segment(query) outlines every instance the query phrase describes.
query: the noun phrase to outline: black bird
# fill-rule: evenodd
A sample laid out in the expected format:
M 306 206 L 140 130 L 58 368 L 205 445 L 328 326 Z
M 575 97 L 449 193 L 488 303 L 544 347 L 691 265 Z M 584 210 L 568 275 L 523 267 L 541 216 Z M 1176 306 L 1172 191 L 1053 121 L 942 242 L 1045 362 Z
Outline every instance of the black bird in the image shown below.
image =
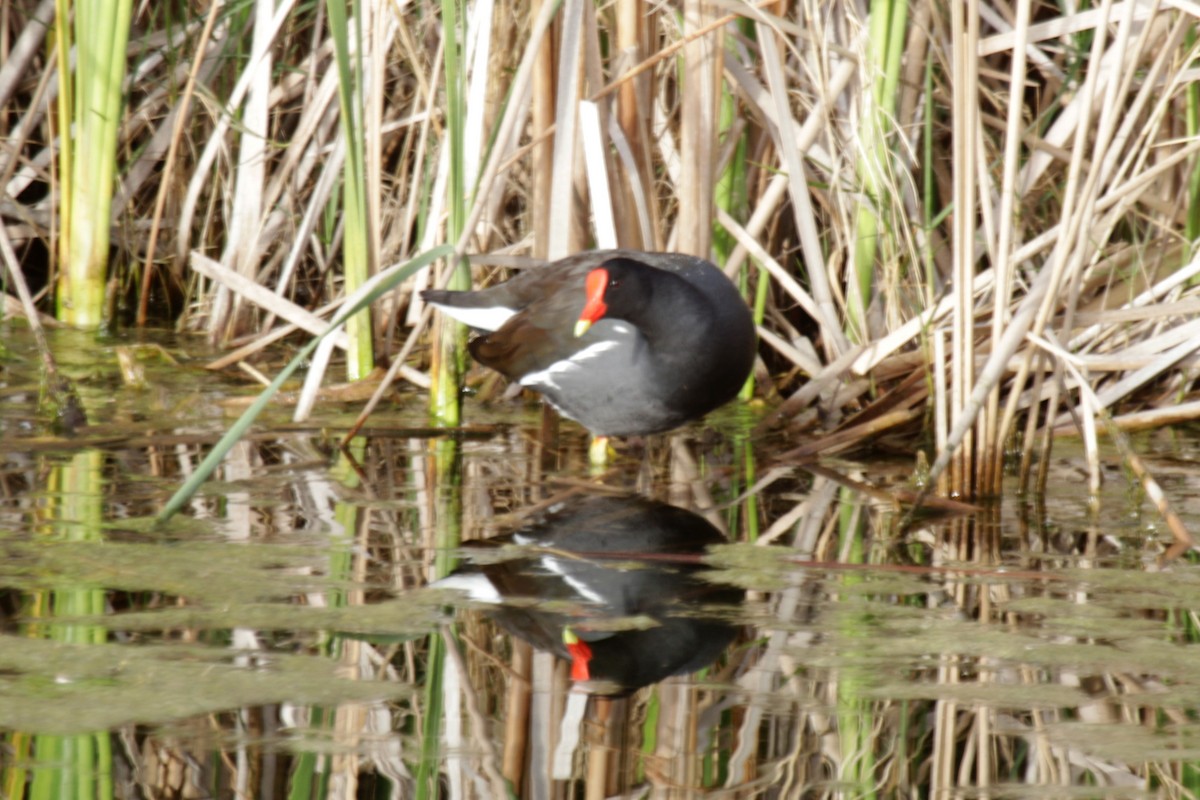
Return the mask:
M 512 634 L 570 661 L 576 686 L 593 694 L 622 695 L 675 674 L 687 674 L 710 664 L 733 639 L 737 630 L 730 611 L 744 597 L 741 590 L 707 581 L 699 574 L 704 567 L 697 558 L 711 545 L 726 542 L 725 537 L 702 517 L 674 506 L 633 496 L 589 496 L 554 506 L 518 531 L 474 545 L 495 548 L 508 544 L 529 547 L 529 554 L 498 563 L 470 564 L 431 587 L 462 590 L 490 607 L 487 613 Z M 642 623 L 626 627 L 614 621 L 636 622 Z
M 426 290 L 421 297 L 447 314 L 483 332 L 468 345 L 475 360 L 540 393 L 562 414 L 581 423 L 597 436 L 651 434 L 667 431 L 706 414 L 735 397 L 752 370 L 757 345 L 752 315 L 733 284 L 708 260 L 677 253 L 649 253 L 630 250 L 598 250 L 573 255 L 546 266 L 525 270 L 507 282 L 486 289 L 467 292 Z

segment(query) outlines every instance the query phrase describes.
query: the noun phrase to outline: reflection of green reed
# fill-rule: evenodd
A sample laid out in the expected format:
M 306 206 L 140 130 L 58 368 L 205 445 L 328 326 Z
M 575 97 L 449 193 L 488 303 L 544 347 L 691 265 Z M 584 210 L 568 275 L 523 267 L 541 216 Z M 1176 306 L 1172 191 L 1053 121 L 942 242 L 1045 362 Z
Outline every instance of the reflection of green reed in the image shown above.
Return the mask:
M 346 590 L 340 587 L 353 585 L 356 579 L 353 560 L 356 549 L 354 545 L 363 510 L 361 504 L 339 500 L 334 507 L 334 519 L 340 527 L 340 535 L 331 538 L 328 561 L 330 586 L 326 593 L 326 601 L 330 608 L 343 608 L 349 605 Z M 316 752 L 306 751 L 298 756 L 290 778 L 288 797 L 294 799 L 327 797 L 332 771 L 324 766 L 326 759 Z M 347 489 L 357 489 L 361 482 L 359 473 L 352 463 L 363 463 L 366 455 L 366 439 L 355 436 L 346 446 L 330 470 L 330 476 Z M 332 739 L 335 735 L 336 714 L 326 707 L 312 706 L 310 724 L 313 731 L 322 731 Z M 323 642 L 325 655 L 332 658 L 340 656 L 346 638 L 335 633 Z
M 756 463 L 750 422 L 739 419 L 739 424 L 733 435 L 733 444 L 735 460 L 739 459 L 744 471 L 740 481 L 747 491 L 754 486 L 757 479 Z M 757 492 L 750 492 L 743 503 L 731 503 L 735 514 L 739 509 L 743 519 L 741 530 L 735 525 L 730 526 L 730 537 L 736 541 L 756 542 L 759 534 L 759 513 Z M 729 500 L 734 501 L 737 496 L 736 492 Z
M 455 550 L 461 544 L 462 520 L 462 499 L 461 494 L 462 482 L 460 441 L 454 438 L 445 437 L 434 440 L 436 476 L 435 509 L 435 579 L 440 579 L 448 575 L 457 565 Z
M 443 578 L 453 570 L 457 562 L 454 552 L 461 542 L 462 524 L 462 493 L 461 449 L 458 439 L 445 437 L 433 440 L 435 476 L 434 491 L 434 579 Z M 416 769 L 415 797 L 421 800 L 439 796 L 440 750 L 442 722 L 445 707 L 443 675 L 446 662 L 445 643 L 439 631 L 430 635 L 426 666 L 424 708 L 421 735 L 421 757 Z
M 328 601 L 331 607 L 343 607 L 348 604 L 345 591 L 336 587 L 350 585 L 354 580 L 354 571 L 352 561 L 353 545 L 359 529 L 362 507 L 360 503 L 340 500 L 335 504 L 334 519 L 341 527 L 341 536 L 334 540 L 330 551 L 329 572 L 332 585 L 328 594 Z M 366 440 L 362 437 L 354 437 L 347 445 L 330 471 L 330 475 L 342 486 L 351 490 L 358 489 L 361 482 L 359 472 L 354 468 L 353 463 L 363 463 L 366 456 Z M 337 655 L 336 639 L 330 654 Z
M 289 800 L 309 800 L 313 798 L 323 798 L 328 796 L 330 769 L 321 768 L 327 757 L 311 749 L 306 749 L 297 755 L 294 767 L 289 777 L 288 796 Z M 313 730 L 329 730 L 333 723 L 333 717 L 324 707 L 314 706 L 311 710 L 310 724 Z
M 438 797 L 441 756 L 440 751 L 440 732 L 444 710 L 442 678 L 445 661 L 444 644 L 439 634 L 430 634 L 426 668 L 424 715 L 422 721 L 420 759 L 416 769 L 416 782 L 414 796 L 418 800 Z
M 863 798 L 875 797 L 874 703 L 863 695 L 866 667 L 852 666 L 858 662 L 869 663 L 869 659 L 852 652 L 841 653 L 841 660 L 847 665 L 840 668 L 837 675 L 837 702 L 838 734 L 841 756 L 838 779 L 853 787 L 852 796 Z M 864 539 L 868 532 L 858 494 L 843 487 L 839 492 L 839 532 L 842 545 L 842 564 L 865 564 Z M 844 614 L 841 625 L 844 641 L 848 644 L 871 636 L 869 612 Z M 849 569 L 842 577 L 842 584 L 850 586 L 863 582 L 862 574 Z M 844 606 L 864 603 L 865 598 L 848 593 L 840 602 Z
M 33 761 L 29 797 L 35 800 L 57 800 L 61 798 L 109 798 L 113 796 L 112 757 L 109 733 L 99 732 L 70 735 L 13 735 L 11 741 L 18 755 L 14 762 Z M 92 450 L 78 453 L 69 463 L 53 467 L 49 479 L 50 489 L 42 512 L 44 532 L 54 539 L 79 542 L 101 541 L 102 510 L 102 453 Z M 55 617 L 99 616 L 105 613 L 105 593 L 103 589 L 67 587 L 33 594 L 24 616 L 31 620 L 24 625 L 27 635 L 73 644 L 103 644 L 106 639 L 106 630 L 100 625 L 57 623 Z M 6 772 L 3 784 L 7 797 L 21 796 L 20 786 L 24 777 L 23 771 Z
M 1183 641 L 1192 646 L 1200 642 L 1200 624 L 1194 611 L 1173 611 L 1170 615 Z M 1192 797 L 1200 796 L 1200 760 L 1182 761 L 1179 772 L 1179 783 Z M 1171 721 L 1170 716 L 1160 709 L 1155 715 L 1160 729 L 1165 728 Z M 1194 710 L 1189 712 L 1193 719 L 1200 713 Z M 1200 172 L 1200 164 L 1196 169 Z M 1194 557 L 1190 562 L 1195 563 Z
M 721 476 L 722 495 L 720 505 L 726 509 L 723 513 L 726 530 L 730 541 L 755 543 L 760 533 L 760 513 L 758 491 L 752 491 L 757 479 L 756 458 L 754 450 L 754 419 L 749 413 L 740 412 L 730 416 L 727 430 L 728 436 L 728 454 L 723 450 L 718 453 L 705 452 L 703 456 L 705 467 L 702 471 L 706 478 L 711 478 L 713 471 L 707 468 L 709 458 L 716 456 L 716 474 Z

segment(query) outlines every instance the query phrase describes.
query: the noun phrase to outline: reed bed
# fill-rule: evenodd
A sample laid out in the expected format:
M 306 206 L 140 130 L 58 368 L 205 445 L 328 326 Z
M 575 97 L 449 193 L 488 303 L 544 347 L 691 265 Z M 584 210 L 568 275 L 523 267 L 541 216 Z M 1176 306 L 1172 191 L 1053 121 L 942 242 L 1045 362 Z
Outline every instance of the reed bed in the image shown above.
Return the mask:
M 301 314 L 328 315 L 370 275 L 447 242 L 475 260 L 474 282 L 493 281 L 497 254 L 549 260 L 594 245 L 677 250 L 713 257 L 740 282 L 761 319 L 762 356 L 753 391 L 774 405 L 763 426 L 785 426 L 833 449 L 895 432 L 931 442 L 942 492 L 971 496 L 998 492 L 1006 452 L 1018 452 L 1023 487 L 1042 480 L 1055 434 L 1082 434 L 1098 481 L 1097 424 L 1134 427 L 1191 419 L 1197 297 L 1193 240 L 1200 225 L 1194 8 L 1185 4 L 1109 2 L 1068 14 L 1052 4 L 708 2 L 517 3 L 510 0 L 344 5 L 144 4 L 133 9 L 121 83 L 111 187 L 102 152 L 81 159 L 95 174 L 65 171 L 98 136 L 83 126 L 90 107 L 63 101 L 62 71 L 82 62 L 44 37 L 58 18 L 53 3 L 13 0 L 0 12 L 1 228 L 42 305 L 108 302 L 80 324 L 173 324 L 236 348 L 243 360 L 289 332 Z M 453 423 L 461 361 L 462 330 L 439 331 L 430 372 L 429 319 L 413 292 L 426 284 L 467 281 L 462 262 L 451 258 L 376 303 L 367 332 L 338 338 L 352 379 L 364 376 L 373 353 L 395 358 L 392 374 L 431 392 L 439 416 Z M 105 274 L 80 289 L 65 236 L 91 212 L 111 235 Z M 65 205 L 67 193 L 110 189 L 111 209 Z M 56 10 L 86 25 L 83 7 Z
M 391 363 L 382 387 L 401 379 L 426 392 L 440 422 L 457 425 L 463 331 L 437 322 L 416 298 L 422 286 L 499 280 L 505 270 L 594 246 L 692 251 L 716 260 L 742 287 L 760 325 L 760 362 L 748 392 L 768 405 L 759 430 L 782 429 L 789 438 L 747 483 L 749 495 L 788 474 L 788 464 L 886 438 L 932 458 L 941 494 L 995 495 L 1009 465 L 1028 489 L 1051 480 L 1049 451 L 1059 434 L 1083 437 L 1094 487 L 1099 486 L 1101 435 L 1194 419 L 1199 263 L 1192 243 L 1200 232 L 1196 7 L 1131 0 L 1067 12 L 1056 4 L 767 2 L 479 2 L 134 4 L 122 72 L 114 141 L 86 163 L 112 207 L 93 209 L 108 237 L 106 271 L 76 295 L 68 237 L 84 212 L 67 202 L 88 129 L 78 123 L 87 110 L 63 95 L 79 51 L 62 51 L 68 2 L 11 0 L 0 7 L 0 258 L 43 311 L 100 297 L 101 307 L 74 325 L 170 325 L 205 335 L 230 350 L 213 368 L 250 364 L 281 339 L 314 353 L 309 384 L 316 388 L 335 348 L 358 380 L 377 358 Z M 795 668 L 810 641 L 793 627 L 820 594 L 856 588 L 819 577 L 775 591 L 762 608 L 785 623 L 722 668 L 752 699 L 785 690 L 805 716 L 772 715 L 756 700 L 720 724 L 735 748 L 708 781 L 695 727 L 640 744 L 655 780 L 749 792 L 760 760 L 781 787 L 859 785 L 865 795 L 991 787 L 1025 769 L 1047 784 L 1171 785 L 1171 796 L 1194 796 L 1193 753 L 1132 766 L 1046 736 L 1085 714 L 1060 699 L 1032 708 L 990 700 L 988 681 L 1072 688 L 1078 676 L 1054 663 L 995 667 L 986 646 L 952 648 L 932 662 L 915 653 L 900 669 L 935 673 L 936 690 L 906 700 L 880 699 L 853 669 L 865 624 L 852 610 L 829 629 L 849 656 Z M 494 786 L 526 769 L 522 751 L 492 752 L 485 717 L 505 703 L 505 723 L 552 739 L 566 677 L 544 656 L 493 651 L 491 628 L 473 619 L 456 631 L 480 647 L 463 652 L 441 637 L 403 643 L 396 661 L 352 640 L 334 642 L 349 668 L 403 678 L 428 690 L 386 723 L 435 748 L 441 721 L 455 758 L 442 769 L 432 752 L 406 762 L 382 746 L 373 767 L 421 797 L 436 794 L 440 779 Z M 817 560 L 860 563 L 875 557 L 862 542 L 891 536 L 890 522 L 821 479 L 795 508 L 753 506 L 738 534 L 761 524 L 763 545 L 795 532 L 793 547 Z M 500 492 L 473 499 L 479 476 L 440 454 L 412 483 L 442 492 L 416 520 L 385 520 L 373 538 L 411 555 L 412 573 L 392 578 L 405 591 L 451 566 L 421 560 L 448 542 L 417 537 L 439 521 L 452 537 L 491 529 Z M 1015 590 L 951 576 L 913 601 L 933 608 L 946 599 L 986 630 L 1023 613 L 992 608 Z M 986 531 L 956 526 L 922 538 L 933 566 L 996 563 Z M 372 290 L 371 276 L 402 275 L 440 247 L 447 256 L 374 301 L 369 324 L 309 342 Z M 658 721 L 691 720 L 711 696 L 670 685 L 633 708 L 648 737 Z M 1112 687 L 1102 711 L 1151 728 L 1123 662 L 1101 676 Z M 353 737 L 378 709 L 361 706 L 338 716 L 313 708 L 311 727 Z M 306 755 L 307 778 L 350 795 L 361 771 L 349 756 L 327 772 Z M 1182 543 L 1191 542 L 1126 439 L 1117 442 Z M 333 565 L 335 576 L 361 582 L 367 561 Z M 529 772 L 550 775 L 544 750 L 530 756 Z M 348 511 L 340 529 L 368 531 L 371 525 Z M 1190 707 L 1163 702 L 1164 718 L 1184 719 Z M 1194 615 L 1187 616 L 1169 636 L 1194 636 Z M 191 763 L 164 740 L 159 758 Z M 544 481 L 536 468 L 505 485 Z M 1052 599 L 1080 603 L 1075 589 Z

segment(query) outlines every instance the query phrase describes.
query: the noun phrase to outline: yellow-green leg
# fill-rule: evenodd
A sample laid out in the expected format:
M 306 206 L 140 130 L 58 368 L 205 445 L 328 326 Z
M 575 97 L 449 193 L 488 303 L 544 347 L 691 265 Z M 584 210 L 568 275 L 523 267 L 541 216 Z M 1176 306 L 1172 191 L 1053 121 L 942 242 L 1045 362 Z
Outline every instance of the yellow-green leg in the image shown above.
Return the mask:
M 594 436 L 589 446 L 589 464 L 595 468 L 602 468 L 607 466 L 611 455 L 616 455 L 611 447 L 607 436 Z

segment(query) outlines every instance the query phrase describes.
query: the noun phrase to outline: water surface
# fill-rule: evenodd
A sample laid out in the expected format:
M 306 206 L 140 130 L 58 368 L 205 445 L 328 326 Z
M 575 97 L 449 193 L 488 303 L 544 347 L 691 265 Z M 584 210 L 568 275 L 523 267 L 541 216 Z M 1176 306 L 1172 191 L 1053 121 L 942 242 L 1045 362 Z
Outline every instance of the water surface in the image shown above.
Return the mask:
M 64 332 L 52 339 L 91 424 L 70 436 L 55 434 L 38 411 L 38 376 L 32 342 L 9 322 L 0 359 L 0 793 L 7 797 L 1193 797 L 1200 744 L 1199 571 L 1188 557 L 1164 559 L 1171 537 L 1112 455 L 1102 496 L 1089 499 L 1076 445 L 1057 446 L 1046 496 L 998 498 L 973 513 L 935 516 L 900 532 L 894 506 L 880 497 L 907 484 L 915 458 L 865 456 L 824 460 L 819 474 L 773 460 L 796 443 L 750 435 L 754 413 L 728 408 L 672 436 L 623 443 L 608 472 L 596 476 L 587 467 L 585 437 L 571 422 L 548 440 L 536 405 L 468 403 L 466 435 L 434 436 L 424 418 L 424 396 L 403 387 L 361 437 L 338 449 L 358 404 L 321 406 L 314 421 L 291 424 L 289 408 L 271 409 L 183 513 L 161 528 L 148 522 L 237 414 L 222 404 L 256 390 L 236 377 L 202 369 L 207 354 L 198 342 L 169 336 L 102 342 Z M 727 540 L 703 555 L 666 549 L 656 560 L 557 538 L 550 549 L 460 548 L 456 545 L 521 532 L 564 536 L 554 515 L 613 497 L 681 511 L 685 531 L 711 529 Z M 689 671 L 640 688 L 584 682 L 563 634 L 590 641 L 595 666 L 612 642 L 632 642 L 621 657 L 664 660 L 675 638 L 694 652 L 665 668 Z M 1195 484 L 1198 439 L 1188 430 L 1145 435 L 1136 443 L 1185 521 L 1198 530 Z M 427 585 L 453 566 L 470 564 L 521 588 L 500 609 Z M 141 387 L 124 383 L 117 366 L 118 346 L 146 370 Z M 673 510 L 635 518 L 648 532 Z M 568 516 L 571 535 L 593 525 Z

